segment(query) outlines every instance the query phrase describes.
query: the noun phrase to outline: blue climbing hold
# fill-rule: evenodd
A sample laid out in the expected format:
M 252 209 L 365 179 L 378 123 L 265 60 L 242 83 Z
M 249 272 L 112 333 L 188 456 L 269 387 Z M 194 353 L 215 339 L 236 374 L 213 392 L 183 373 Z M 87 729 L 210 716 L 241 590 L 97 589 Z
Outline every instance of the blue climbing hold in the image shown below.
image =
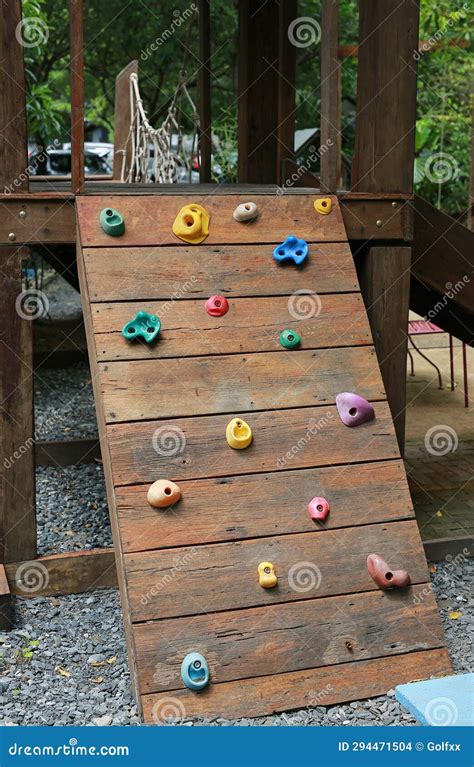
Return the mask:
M 305 259 L 308 253 L 309 248 L 307 242 L 292 235 L 289 235 L 283 243 L 275 248 L 273 252 L 274 259 L 278 262 L 282 262 L 288 260 L 293 260 L 295 264 L 300 265 Z
M 199 653 L 193 652 L 186 655 L 182 662 L 181 669 L 181 677 L 185 686 L 192 690 L 199 691 L 208 685 L 210 677 L 209 669 L 206 659 Z

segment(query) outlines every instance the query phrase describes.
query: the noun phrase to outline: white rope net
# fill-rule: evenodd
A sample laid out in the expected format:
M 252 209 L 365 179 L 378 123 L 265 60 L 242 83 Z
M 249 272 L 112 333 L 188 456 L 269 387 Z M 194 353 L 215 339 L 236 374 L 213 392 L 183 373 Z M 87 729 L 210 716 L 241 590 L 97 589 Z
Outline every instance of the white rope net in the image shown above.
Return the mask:
M 191 182 L 192 160 L 197 151 L 199 123 L 197 111 L 182 76 L 171 102 L 165 119 L 159 128 L 153 128 L 147 117 L 140 94 L 137 74 L 133 73 L 130 76 L 130 109 L 131 119 L 126 148 L 122 158 L 121 181 L 128 183 L 176 183 L 181 180 Z M 191 145 L 185 149 L 181 127 L 177 119 L 177 113 L 183 96 L 191 108 L 194 127 Z M 131 146 L 131 159 L 129 168 L 126 167 L 129 148 Z

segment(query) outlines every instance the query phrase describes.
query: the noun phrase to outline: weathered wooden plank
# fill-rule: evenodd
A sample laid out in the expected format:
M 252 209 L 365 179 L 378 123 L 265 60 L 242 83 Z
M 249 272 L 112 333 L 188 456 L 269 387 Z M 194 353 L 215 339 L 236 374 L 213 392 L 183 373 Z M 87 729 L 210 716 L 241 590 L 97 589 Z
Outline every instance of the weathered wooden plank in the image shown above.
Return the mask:
M 28 242 L 32 243 L 75 242 L 75 213 L 73 201 L 60 199 L 42 200 L 18 200 L 10 198 L 4 198 L 0 203 L 0 243 L 11 243 L 10 233 L 14 235 L 16 243 Z
M 36 557 L 36 525 L 35 502 L 33 396 L 33 326 L 24 303 L 28 304 L 28 295 L 22 295 L 21 262 L 29 253 L 24 249 L 0 245 L 0 293 L 1 297 L 0 346 L 0 459 L 1 463 L 0 492 L 0 563 Z M 38 297 L 30 295 L 30 300 L 34 303 Z
M 404 450 L 405 432 L 406 382 L 406 371 L 409 303 L 410 299 L 410 279 L 411 249 L 404 247 L 372 247 L 360 258 L 359 267 L 360 279 L 379 363 L 394 423 L 400 450 Z
M 293 351 L 242 355 L 226 355 L 166 360 L 148 360 L 104 363 L 100 365 L 101 388 L 106 421 L 110 423 L 247 411 L 334 404 L 338 392 L 356 390 L 364 397 L 371 400 L 385 399 L 385 394 L 373 347 L 340 348 L 319 351 Z
M 203 247 L 213 244 L 250 243 L 280 243 L 289 235 L 294 234 L 308 241 L 340 242 L 347 240 L 339 206 L 335 204 L 330 215 L 322 216 L 316 213 L 313 206 L 315 196 L 300 197 L 284 196 L 278 198 L 278 204 L 273 197 L 252 195 L 252 199 L 259 205 L 259 215 L 255 221 L 243 224 L 235 221 L 232 214 L 238 204 L 248 201 L 248 197 L 240 195 L 230 196 L 216 196 L 196 197 L 192 200 L 205 206 L 210 216 L 210 231 Z M 181 207 L 189 203 L 191 198 L 185 196 L 177 197 L 155 195 L 138 198 L 131 196 L 108 196 L 106 205 L 120 211 L 125 220 L 125 233 L 120 237 L 120 246 L 177 245 L 181 242 L 172 232 L 172 224 Z M 104 197 L 91 195 L 76 200 L 80 216 L 81 238 L 83 247 L 119 245 L 119 241 L 111 244 L 111 237 L 103 232 L 99 224 L 99 215 L 104 206 Z M 197 256 L 203 246 L 194 246 Z
M 211 107 L 211 29 L 210 0 L 199 0 L 198 6 L 199 54 L 200 66 L 198 72 L 198 88 L 199 96 L 198 100 L 199 122 L 199 159 L 200 163 L 199 178 L 201 183 L 211 182 L 212 174 L 211 160 L 212 156 L 212 130 Z
M 4 566 L 0 563 L 0 631 L 9 631 L 12 625 L 11 604 L 11 595 Z
M 428 574 L 416 521 L 401 521 L 365 526 L 362 535 L 359 527 L 327 531 L 321 534 L 303 533 L 234 542 L 124 554 L 130 606 L 133 622 L 216 612 L 231 608 L 236 609 L 374 590 L 378 588 L 369 575 L 366 563 L 368 552 L 378 553 L 395 569 L 402 567 L 408 571 L 414 584 L 428 581 Z M 261 561 L 274 563 L 279 583 L 274 589 L 264 589 L 258 584 L 257 567 Z
M 376 403 L 376 420 L 354 428 L 344 426 L 333 406 L 254 413 L 237 413 L 253 428 L 253 443 L 246 450 L 233 450 L 226 444 L 225 431 L 230 416 L 210 416 L 176 419 L 172 421 L 148 421 L 126 424 L 111 424 L 106 428 L 111 452 L 114 485 L 122 485 L 155 481 L 157 475 L 177 480 L 281 470 L 287 468 L 301 468 L 395 458 L 399 456 L 389 409 L 387 403 Z
M 341 90 L 340 67 L 338 57 L 338 23 L 339 5 L 338 0 L 323 0 L 322 4 L 321 53 L 321 105 L 320 138 L 321 153 L 320 158 L 320 187 L 322 192 L 334 192 L 338 189 L 341 178 Z
M 296 61 L 297 49 L 288 33 L 291 24 L 298 16 L 298 5 L 297 0 L 285 0 L 284 4 L 279 2 L 278 47 L 278 112 L 277 135 L 277 180 L 280 185 L 286 181 L 285 172 L 285 160 L 294 158 L 294 146 L 296 102 L 296 90 L 294 86 L 296 79 Z
M 162 513 L 150 506 L 146 501 L 147 484 L 116 488 L 116 500 L 123 551 L 130 552 L 175 546 L 182 546 L 301 532 L 319 532 L 324 529 L 332 529 L 412 518 L 414 513 L 402 463 L 397 461 L 372 464 L 260 474 L 218 479 L 201 479 L 179 483 L 183 495 L 178 505 Z M 323 526 L 312 522 L 307 511 L 308 502 L 315 496 L 328 498 L 331 510 Z
M 180 719 L 204 716 L 208 718 L 223 717 L 228 718 L 251 717 L 308 706 L 323 705 L 327 706 L 346 701 L 362 699 L 384 694 L 397 684 L 451 673 L 452 669 L 447 649 L 437 649 L 408 654 L 296 672 L 289 672 L 260 678 L 243 680 L 215 685 L 212 684 L 198 695 L 185 689 L 173 692 L 176 715 Z M 170 715 L 169 693 L 142 696 L 145 722 L 151 724 L 156 723 Z
M 207 298 L 218 291 L 227 297 L 238 296 L 292 295 L 296 289 L 312 290 L 319 294 L 358 291 L 358 284 L 352 254 L 347 243 L 336 244 L 324 243 L 311 244 L 306 262 L 297 270 L 277 264 L 272 256 L 272 245 L 246 245 L 200 246 L 199 252 L 184 244 L 178 247 L 134 248 L 105 248 L 98 252 L 94 249 L 84 249 L 84 256 L 87 272 L 90 299 L 94 302 L 157 299 L 177 301 L 192 298 Z
M 183 688 L 180 672 L 181 661 L 189 650 L 191 635 L 194 650 L 204 654 L 208 661 L 213 684 L 248 678 L 325 666 L 442 647 L 444 638 L 431 585 L 423 583 L 401 591 L 367 593 L 275 605 L 270 611 L 263 607 L 139 624 L 135 626 L 138 671 L 141 683 L 139 691 L 143 694 Z
M 112 548 L 69 552 L 41 557 L 35 560 L 5 564 L 5 569 L 11 593 L 16 596 L 27 597 L 62 595 L 92 591 L 98 589 L 114 587 L 118 584 L 115 563 L 115 553 Z
M 71 76 L 71 187 L 73 192 L 78 194 L 84 191 L 85 174 L 84 161 L 84 0 L 70 0 L 70 14 Z
M 130 165 L 132 154 L 132 142 L 128 141 L 131 121 L 130 74 L 138 74 L 138 60 L 131 60 L 121 71 L 116 77 L 115 84 L 114 125 L 114 144 L 113 167 L 113 179 L 120 182 L 122 175 L 126 178 Z
M 92 305 L 92 313 L 99 361 L 149 359 L 249 352 L 283 351 L 278 337 L 283 329 L 290 328 L 301 336 L 300 349 L 309 349 L 366 345 L 373 342 L 361 294 L 349 293 L 324 296 L 310 295 L 275 297 L 229 299 L 229 312 L 221 318 L 210 317 L 205 310 L 203 300 L 195 301 L 135 302 L 121 302 Z M 155 344 L 126 343 L 120 329 L 142 308 L 160 317 L 163 331 Z
M 65 466 L 89 463 L 101 457 L 99 440 L 95 439 L 89 439 L 83 438 L 71 440 L 56 440 L 52 441 L 36 442 L 35 447 L 35 466 Z

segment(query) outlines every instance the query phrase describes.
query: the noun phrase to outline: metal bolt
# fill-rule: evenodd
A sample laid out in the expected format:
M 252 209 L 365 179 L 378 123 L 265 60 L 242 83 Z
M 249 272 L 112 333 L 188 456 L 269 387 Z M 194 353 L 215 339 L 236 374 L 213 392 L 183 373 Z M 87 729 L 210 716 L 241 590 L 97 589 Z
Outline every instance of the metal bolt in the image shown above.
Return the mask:
M 26 210 L 22 210 L 24 209 L 20 210 L 19 215 L 20 218 L 25 219 L 27 215 L 27 214 Z
M 398 203 L 394 201 L 392 203 L 392 208 L 396 208 L 398 207 Z
M 378 219 L 376 222 L 376 226 L 379 228 L 382 227 L 383 223 L 382 220 Z
M 14 232 L 10 232 L 8 236 L 8 239 L 11 241 L 15 241 L 16 239 L 16 234 Z

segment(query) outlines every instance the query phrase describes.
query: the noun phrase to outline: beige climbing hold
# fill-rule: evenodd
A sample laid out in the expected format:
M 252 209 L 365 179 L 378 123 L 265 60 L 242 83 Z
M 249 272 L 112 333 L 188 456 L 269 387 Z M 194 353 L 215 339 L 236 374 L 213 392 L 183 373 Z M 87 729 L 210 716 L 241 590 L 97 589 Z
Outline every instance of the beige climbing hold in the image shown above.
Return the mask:
M 147 498 L 149 504 L 156 508 L 166 508 L 176 503 L 181 498 L 181 492 L 179 486 L 173 482 L 168 480 L 162 479 L 154 482 L 148 489 Z
M 330 197 L 323 198 L 319 198 L 315 199 L 314 203 L 314 207 L 315 211 L 323 215 L 326 215 L 330 213 L 332 209 L 332 201 Z
M 258 209 L 257 205 L 253 202 L 247 202 L 238 205 L 233 213 L 233 217 L 236 221 L 241 222 L 251 221 L 257 217 L 258 213 Z

